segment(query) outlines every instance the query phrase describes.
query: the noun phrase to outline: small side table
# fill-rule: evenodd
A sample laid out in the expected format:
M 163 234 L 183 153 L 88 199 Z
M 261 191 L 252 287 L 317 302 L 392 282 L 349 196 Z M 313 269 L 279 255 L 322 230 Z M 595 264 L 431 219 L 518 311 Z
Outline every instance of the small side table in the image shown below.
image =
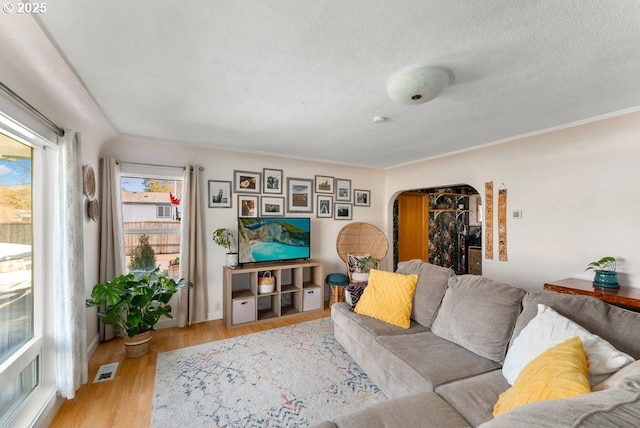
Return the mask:
M 327 275 L 326 279 L 326 283 L 330 286 L 330 294 L 329 307 L 334 303 L 341 302 L 345 302 L 344 287 L 348 285 L 349 281 L 347 276 L 341 273 L 332 273 Z
M 611 289 L 594 287 L 592 281 L 573 278 L 568 278 L 562 280 L 550 282 L 544 284 L 544 289 L 560 293 L 568 294 L 592 296 L 611 304 L 619 306 L 636 312 L 640 312 L 640 288 L 622 287 L 618 289 Z

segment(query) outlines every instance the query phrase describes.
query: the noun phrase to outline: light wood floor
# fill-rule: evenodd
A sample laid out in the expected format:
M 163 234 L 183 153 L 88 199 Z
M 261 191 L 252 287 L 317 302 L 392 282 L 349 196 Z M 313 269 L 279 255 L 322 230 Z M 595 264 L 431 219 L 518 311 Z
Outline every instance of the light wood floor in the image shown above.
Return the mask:
M 311 313 L 287 316 L 262 323 L 228 329 L 222 320 L 211 321 L 184 328 L 169 328 L 156 331 L 152 340 L 151 351 L 148 355 L 135 359 L 127 359 L 124 354 L 124 346 L 120 338 L 100 344 L 89 362 L 89 382 L 78 390 L 74 399 L 65 401 L 50 427 L 70 428 L 87 427 L 93 428 L 112 427 L 146 427 L 150 425 L 152 407 L 155 372 L 158 353 L 251 333 L 330 316 L 330 310 L 325 302 L 325 310 Z M 120 363 L 114 380 L 95 384 L 91 383 L 101 365 L 114 362 Z

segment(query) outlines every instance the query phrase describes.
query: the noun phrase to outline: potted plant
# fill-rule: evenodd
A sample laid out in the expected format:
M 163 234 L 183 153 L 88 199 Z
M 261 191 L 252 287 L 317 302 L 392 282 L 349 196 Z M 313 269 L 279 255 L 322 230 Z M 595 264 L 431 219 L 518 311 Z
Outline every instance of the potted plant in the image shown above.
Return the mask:
M 131 273 L 114 277 L 112 280 L 97 284 L 92 288 L 91 298 L 86 300 L 87 307 L 105 307 L 98 312 L 99 318 L 106 324 L 117 326 L 124 336 L 125 348 L 127 357 L 132 358 L 138 357 L 147 353 L 150 347 L 151 333 L 161 316 L 172 318 L 169 302 L 172 296 L 181 288 L 188 284 L 182 279 L 177 281 L 171 278 L 158 275 L 158 267 L 155 270 L 138 274 Z
M 605 256 L 599 260 L 590 263 L 584 271 L 593 269 L 595 273 L 593 285 L 598 287 L 618 289 L 619 285 L 617 280 L 616 263 L 616 258 L 609 256 Z
M 225 265 L 232 268 L 238 265 L 238 256 L 237 252 L 233 252 L 232 247 L 233 233 L 226 228 L 219 228 L 213 232 L 213 242 L 222 247 L 227 249 L 227 252 L 225 256 Z

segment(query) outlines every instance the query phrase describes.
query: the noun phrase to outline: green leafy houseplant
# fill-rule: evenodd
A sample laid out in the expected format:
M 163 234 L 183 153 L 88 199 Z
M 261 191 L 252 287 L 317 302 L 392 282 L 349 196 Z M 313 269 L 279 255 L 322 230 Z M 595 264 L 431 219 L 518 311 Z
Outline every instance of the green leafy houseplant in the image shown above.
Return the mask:
M 585 271 L 593 269 L 594 270 L 603 270 L 616 272 L 616 258 L 609 256 L 605 256 L 599 260 L 589 263 Z
M 226 228 L 219 228 L 213 232 L 213 242 L 222 247 L 227 249 L 226 258 L 225 262 L 226 266 L 233 268 L 238 265 L 238 254 L 232 251 L 232 245 L 233 233 Z
M 226 228 L 219 228 L 213 232 L 213 241 L 218 245 L 224 248 L 226 248 L 228 253 L 233 253 L 232 248 L 232 244 L 233 234 Z
M 107 282 L 94 285 L 90 299 L 85 300 L 87 307 L 100 306 L 106 305 L 106 309 L 98 311 L 98 316 L 106 324 L 117 326 L 123 334 L 131 338 L 138 334 L 153 330 L 161 315 L 171 318 L 171 307 L 168 303 L 173 295 L 181 288 L 188 285 L 182 278 L 178 281 L 171 278 L 158 275 L 158 267 L 155 270 L 138 275 L 132 273 L 118 276 Z
M 593 285 L 597 287 L 612 288 L 620 288 L 617 280 L 616 263 L 616 258 L 609 256 L 605 256 L 599 260 L 589 263 L 585 270 L 594 270 L 595 274 L 594 278 Z

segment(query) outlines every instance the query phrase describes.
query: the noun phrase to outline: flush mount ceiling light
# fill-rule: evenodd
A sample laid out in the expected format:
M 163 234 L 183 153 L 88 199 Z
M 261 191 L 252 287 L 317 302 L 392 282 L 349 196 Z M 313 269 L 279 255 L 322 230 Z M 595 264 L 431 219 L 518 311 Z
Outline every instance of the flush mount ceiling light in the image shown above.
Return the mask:
M 410 105 L 426 103 L 439 95 L 444 88 L 448 85 L 449 79 L 449 75 L 445 69 L 427 66 L 399 72 L 391 76 L 388 82 L 387 88 L 388 94 L 392 100 L 398 103 Z

